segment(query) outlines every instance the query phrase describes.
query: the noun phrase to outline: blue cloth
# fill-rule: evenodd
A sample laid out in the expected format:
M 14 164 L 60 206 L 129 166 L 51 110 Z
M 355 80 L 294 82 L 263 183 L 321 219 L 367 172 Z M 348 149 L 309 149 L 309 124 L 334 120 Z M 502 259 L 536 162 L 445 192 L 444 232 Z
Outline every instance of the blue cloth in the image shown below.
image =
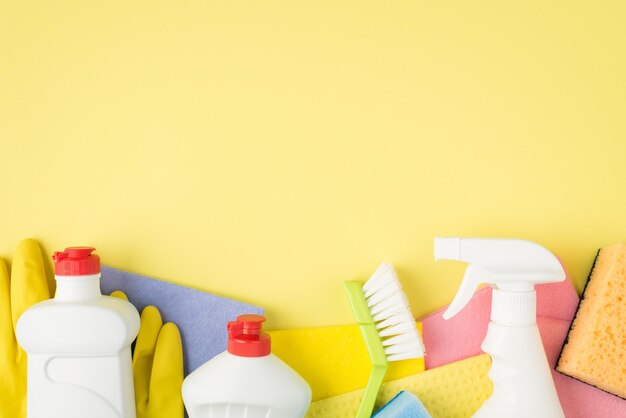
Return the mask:
M 372 416 L 378 418 L 431 418 L 431 415 L 427 411 L 417 396 L 410 392 L 406 391 L 401 391 L 378 411 Z
M 167 282 L 103 266 L 101 273 L 101 290 L 103 294 L 108 295 L 116 290 L 120 290 L 128 296 L 129 300 L 140 312 L 148 305 L 152 305 L 158 308 L 164 322 L 174 322 L 180 330 L 183 347 L 185 370 L 185 375 L 187 375 L 216 355 L 227 349 L 227 322 L 235 320 L 238 315 L 245 314 L 263 314 L 263 309 L 249 304 Z

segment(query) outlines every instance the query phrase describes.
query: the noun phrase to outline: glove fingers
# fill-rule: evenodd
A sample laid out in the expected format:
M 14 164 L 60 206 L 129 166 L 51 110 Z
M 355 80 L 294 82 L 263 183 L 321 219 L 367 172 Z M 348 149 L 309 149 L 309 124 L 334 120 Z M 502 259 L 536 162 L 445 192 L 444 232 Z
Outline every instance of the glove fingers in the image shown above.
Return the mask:
M 111 292 L 110 296 L 125 300 L 126 301 L 128 301 L 128 297 L 127 296 L 124 292 L 118 290 Z
M 20 316 L 30 307 L 36 303 L 50 298 L 50 294 L 47 283 L 41 251 L 36 241 L 32 239 L 24 239 L 19 244 L 15 252 L 12 265 L 11 280 L 11 302 L 12 318 L 14 329 Z
M 136 402 L 138 409 L 146 406 L 148 401 L 150 381 L 158 335 L 162 326 L 162 320 L 158 309 L 153 306 L 148 306 L 141 312 L 141 323 L 135 346 L 133 358 L 134 385 Z
M 162 416 L 170 418 L 182 418 L 184 414 L 184 409 L 181 389 L 184 377 L 182 344 L 180 334 L 176 325 L 172 323 L 166 323 L 162 328 L 158 337 L 154 359 L 150 388 L 149 408 L 153 411 L 163 411 Z
M 0 259 L 0 361 L 3 365 L 14 361 L 15 357 L 15 352 L 17 345 L 13 326 L 11 310 L 10 287 L 10 281 L 7 269 L 4 260 Z

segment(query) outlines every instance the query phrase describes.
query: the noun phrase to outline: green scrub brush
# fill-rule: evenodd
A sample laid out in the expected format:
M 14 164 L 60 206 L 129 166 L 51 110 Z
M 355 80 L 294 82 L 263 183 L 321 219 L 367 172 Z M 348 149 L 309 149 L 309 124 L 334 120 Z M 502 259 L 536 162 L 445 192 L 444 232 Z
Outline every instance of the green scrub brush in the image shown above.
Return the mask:
M 396 361 L 423 357 L 425 353 L 421 336 L 418 330 L 406 297 L 394 270 L 391 265 L 383 263 L 365 284 L 353 281 L 348 281 L 343 284 L 360 328 L 372 362 L 372 371 L 362 400 L 356 418 L 371 418 L 375 402 L 387 370 L 389 361 Z

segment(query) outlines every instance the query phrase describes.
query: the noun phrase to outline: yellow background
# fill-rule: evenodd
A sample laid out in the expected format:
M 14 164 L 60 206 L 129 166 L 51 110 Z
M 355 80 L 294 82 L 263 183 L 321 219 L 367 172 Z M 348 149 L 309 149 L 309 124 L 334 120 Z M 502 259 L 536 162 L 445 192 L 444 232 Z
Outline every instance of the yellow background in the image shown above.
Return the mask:
M 0 256 L 9 258 L 20 237 L 37 237 L 48 253 L 69 245 L 92 244 L 107 264 L 265 306 L 272 328 L 350 324 L 352 317 L 340 283 L 347 279 L 366 279 L 383 259 L 396 265 L 417 317 L 449 303 L 462 275 L 460 266 L 433 263 L 432 240 L 436 234 L 517 237 L 538 241 L 562 257 L 580 291 L 598 246 L 626 239 L 626 2 L 620 1 L 336 1 L 120 1 L 37 1 L 0 0 Z

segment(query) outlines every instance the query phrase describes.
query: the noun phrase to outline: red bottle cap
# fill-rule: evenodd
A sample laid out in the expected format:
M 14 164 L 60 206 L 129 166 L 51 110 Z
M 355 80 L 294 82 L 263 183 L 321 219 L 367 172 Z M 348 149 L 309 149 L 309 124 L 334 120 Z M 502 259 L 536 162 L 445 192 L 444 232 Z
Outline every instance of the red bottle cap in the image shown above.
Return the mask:
M 98 255 L 92 253 L 96 249 L 92 247 L 69 247 L 61 252 L 54 252 L 53 259 L 55 263 L 55 274 L 61 276 L 68 276 L 91 275 L 100 273 L 100 259 Z
M 262 332 L 262 324 L 266 319 L 260 315 L 249 314 L 238 316 L 236 322 L 228 322 L 228 352 L 235 355 L 245 357 L 260 357 L 269 355 L 271 352 L 271 340 L 269 335 Z

